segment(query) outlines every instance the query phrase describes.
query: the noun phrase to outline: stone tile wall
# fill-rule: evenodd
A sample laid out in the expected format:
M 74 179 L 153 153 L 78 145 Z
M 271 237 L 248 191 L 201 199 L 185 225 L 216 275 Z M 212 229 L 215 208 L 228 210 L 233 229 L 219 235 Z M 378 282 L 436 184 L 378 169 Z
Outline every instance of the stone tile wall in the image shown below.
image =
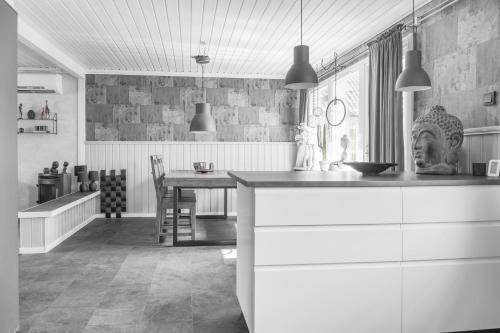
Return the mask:
M 500 92 L 500 0 L 462 0 L 438 14 L 423 22 L 419 29 L 418 38 L 422 56 L 423 66 L 431 78 L 432 84 L 432 89 L 424 92 L 418 92 L 416 96 L 416 114 L 418 115 L 432 105 L 441 104 L 451 113 L 459 117 L 466 128 L 500 125 L 500 104 L 492 106 L 483 106 L 482 97 L 485 92 L 495 91 Z
M 186 77 L 133 76 L 117 75 L 86 75 L 86 137 L 88 141 L 293 141 L 295 126 L 298 121 L 298 91 L 284 89 L 282 80 L 223 78 L 205 78 L 206 98 L 212 107 L 212 113 L 217 123 L 217 133 L 195 134 L 189 132 L 189 124 L 195 112 L 195 103 L 202 101 L 201 78 Z

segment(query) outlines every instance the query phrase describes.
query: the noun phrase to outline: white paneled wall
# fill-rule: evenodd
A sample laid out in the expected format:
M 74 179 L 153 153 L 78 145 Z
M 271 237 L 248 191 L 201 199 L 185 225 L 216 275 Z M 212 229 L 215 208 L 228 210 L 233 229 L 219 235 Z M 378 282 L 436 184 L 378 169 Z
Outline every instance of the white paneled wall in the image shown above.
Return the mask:
M 152 181 L 149 156 L 154 154 L 163 155 L 166 170 L 191 170 L 193 162 L 199 161 L 214 162 L 217 170 L 243 170 L 247 171 L 270 170 L 278 171 L 283 170 L 291 170 L 295 163 L 296 145 L 292 142 L 149 142 L 103 142 L 86 142 L 86 162 L 89 170 L 114 169 L 127 169 L 127 213 L 135 215 L 151 215 L 155 213 L 155 200 L 154 187 Z M 197 211 L 204 214 L 219 213 L 223 212 L 223 190 L 197 190 Z M 236 207 L 235 190 L 230 190 L 228 197 L 228 210 L 230 214 L 234 214 Z
M 472 163 L 481 162 L 487 163 L 490 159 L 500 159 L 500 133 L 494 133 L 490 134 L 473 134 L 465 136 L 460 163 L 460 173 L 472 173 Z

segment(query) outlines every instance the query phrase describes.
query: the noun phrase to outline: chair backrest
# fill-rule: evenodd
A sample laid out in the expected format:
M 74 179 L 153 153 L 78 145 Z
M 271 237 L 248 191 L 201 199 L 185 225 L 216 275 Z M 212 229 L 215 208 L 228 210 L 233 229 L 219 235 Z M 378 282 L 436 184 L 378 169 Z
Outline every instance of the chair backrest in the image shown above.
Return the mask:
M 150 156 L 151 164 L 151 171 L 153 179 L 157 200 L 159 200 L 163 197 L 165 189 L 163 185 L 164 173 L 161 169 L 160 163 L 162 164 L 161 160 L 161 156 L 157 155 L 152 155 Z

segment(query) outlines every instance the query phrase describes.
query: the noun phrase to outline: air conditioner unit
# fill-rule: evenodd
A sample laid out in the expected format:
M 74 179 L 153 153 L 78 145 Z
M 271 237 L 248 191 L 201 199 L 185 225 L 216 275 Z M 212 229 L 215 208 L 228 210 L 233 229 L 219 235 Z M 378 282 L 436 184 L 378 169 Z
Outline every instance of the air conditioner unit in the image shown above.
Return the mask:
M 17 86 L 18 93 L 47 93 L 62 94 L 62 77 L 60 74 L 46 73 L 18 73 L 18 88 Z

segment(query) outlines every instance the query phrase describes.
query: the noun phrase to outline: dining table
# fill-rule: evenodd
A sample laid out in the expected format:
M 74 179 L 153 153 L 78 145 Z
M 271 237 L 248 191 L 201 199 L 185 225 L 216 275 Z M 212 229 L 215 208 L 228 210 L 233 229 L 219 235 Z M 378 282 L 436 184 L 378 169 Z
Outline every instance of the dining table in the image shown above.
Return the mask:
M 197 215 L 197 218 L 208 219 L 228 219 L 228 189 L 234 189 L 238 186 L 235 179 L 230 177 L 227 171 L 223 170 L 219 170 L 203 173 L 190 170 L 173 170 L 165 174 L 164 181 L 164 185 L 173 188 L 173 246 L 197 246 L 220 245 L 236 245 L 236 239 L 216 240 L 197 240 L 199 239 L 181 240 L 178 239 L 178 234 L 179 214 L 174 212 L 178 212 L 178 202 L 180 195 L 182 189 L 224 189 L 224 194 L 223 205 L 224 209 L 222 215 Z

